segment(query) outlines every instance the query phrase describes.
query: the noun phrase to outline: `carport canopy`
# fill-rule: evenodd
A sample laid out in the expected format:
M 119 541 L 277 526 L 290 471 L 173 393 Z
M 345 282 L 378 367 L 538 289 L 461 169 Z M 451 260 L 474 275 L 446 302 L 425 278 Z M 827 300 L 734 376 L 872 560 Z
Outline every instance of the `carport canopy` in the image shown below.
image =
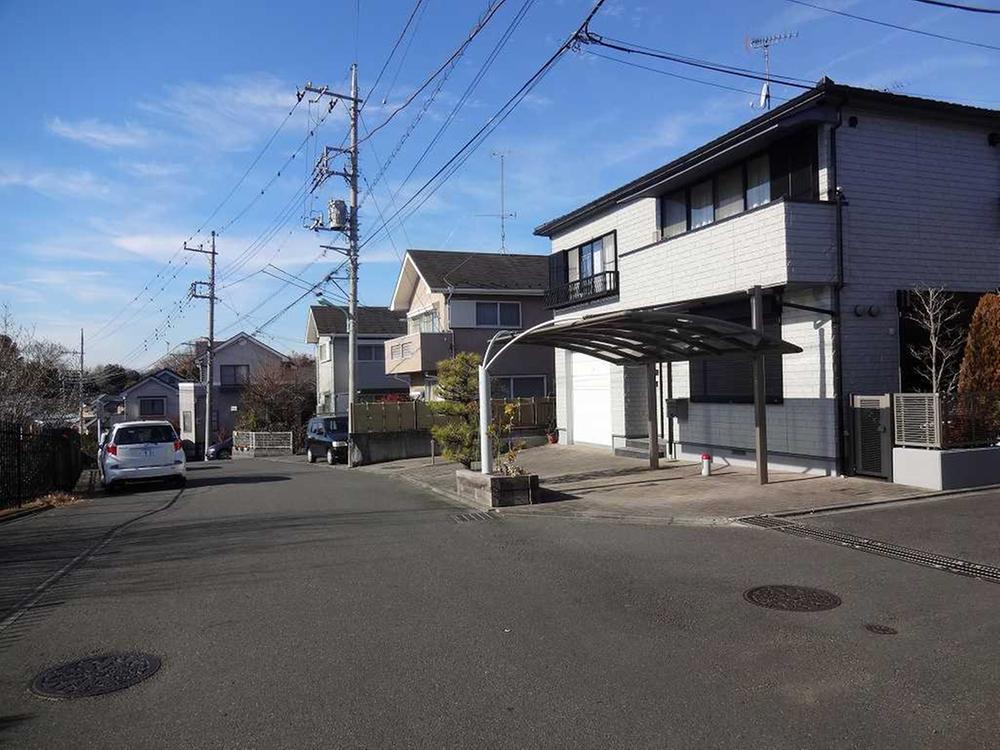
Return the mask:
M 632 309 L 547 321 L 520 333 L 502 331 L 497 334 L 487 348 L 480 372 L 481 445 L 482 469 L 485 474 L 491 471 L 489 440 L 485 426 L 490 419 L 489 408 L 489 366 L 513 344 L 546 345 L 584 354 L 618 365 L 645 365 L 647 374 L 647 412 L 650 468 L 657 468 L 659 459 L 658 432 L 656 421 L 656 364 L 664 362 L 688 361 L 709 358 L 751 358 L 754 363 L 754 407 L 758 473 L 763 484 L 767 482 L 767 454 L 763 354 L 797 354 L 803 350 L 794 344 L 764 335 L 760 287 L 752 289 L 754 327 L 711 317 L 667 310 Z M 504 346 L 491 357 L 492 344 L 505 340 Z

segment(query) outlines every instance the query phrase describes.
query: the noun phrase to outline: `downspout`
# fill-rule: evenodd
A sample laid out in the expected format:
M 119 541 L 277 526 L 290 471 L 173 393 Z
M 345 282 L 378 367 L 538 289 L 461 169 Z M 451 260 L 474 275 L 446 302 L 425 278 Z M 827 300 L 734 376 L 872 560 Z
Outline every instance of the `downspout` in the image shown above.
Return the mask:
M 836 405 L 835 413 L 836 447 L 836 461 L 838 474 L 842 476 L 847 474 L 850 462 L 847 460 L 850 453 L 849 436 L 845 428 L 845 405 L 843 398 L 842 331 L 841 318 L 841 291 L 844 285 L 843 196 L 839 183 L 836 133 L 842 124 L 842 111 L 843 101 L 837 108 L 837 122 L 831 127 L 829 151 L 830 167 L 830 179 L 828 187 L 828 200 L 832 197 L 836 205 L 835 216 L 835 240 L 837 272 L 833 292 L 832 308 L 834 313 L 831 319 L 832 328 L 834 397 Z

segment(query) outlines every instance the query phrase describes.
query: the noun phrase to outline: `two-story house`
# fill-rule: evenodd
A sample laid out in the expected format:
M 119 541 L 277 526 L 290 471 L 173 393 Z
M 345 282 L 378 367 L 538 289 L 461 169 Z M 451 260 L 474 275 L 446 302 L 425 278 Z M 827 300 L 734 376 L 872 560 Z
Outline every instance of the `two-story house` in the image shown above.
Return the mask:
M 176 426 L 179 422 L 179 384 L 182 376 L 170 368 L 160 368 L 121 392 L 120 398 L 123 403 L 123 420 L 129 421 L 142 420 L 168 420 Z
M 437 363 L 460 352 L 484 353 L 487 343 L 500 330 L 520 331 L 550 319 L 551 313 L 544 304 L 547 258 L 539 255 L 419 250 L 407 250 L 395 287 L 390 309 L 405 317 L 407 334 L 385 342 L 385 373 L 392 375 L 409 375 L 412 395 L 432 400 L 437 376 Z M 498 397 L 539 397 L 548 395 L 554 391 L 554 360 L 551 348 L 517 344 L 491 373 L 493 392 Z
M 204 444 L 205 390 L 207 382 L 212 386 L 212 400 L 211 431 L 215 439 L 230 435 L 238 419 L 239 406 L 244 388 L 255 372 L 269 368 L 288 366 L 290 358 L 243 331 L 225 340 L 215 343 L 211 374 L 205 372 L 207 362 L 204 341 L 197 342 L 198 355 L 195 361 L 200 373 L 199 382 L 183 382 L 179 384 L 180 402 L 180 432 L 182 440 L 189 440 L 200 446 Z
M 771 464 L 799 471 L 885 473 L 877 432 L 874 446 L 860 440 L 852 396 L 891 393 L 900 389 L 906 292 L 920 286 L 942 287 L 958 293 L 982 293 L 1000 284 L 1000 112 L 841 85 L 825 79 L 814 88 L 657 169 L 536 228 L 535 233 L 552 241 L 546 302 L 558 319 L 608 311 L 656 307 L 750 324 L 749 288 L 760 285 L 765 291 L 764 330 L 800 347 L 802 353 L 766 358 L 766 408 Z M 660 431 L 673 455 L 695 459 L 703 450 L 734 463 L 753 461 L 754 429 L 750 362 L 710 358 L 659 366 Z M 568 441 L 620 448 L 647 431 L 646 382 L 641 368 L 618 367 L 579 353 L 556 350 L 557 421 Z
M 315 345 L 317 409 L 318 414 L 347 414 L 349 369 L 348 312 L 346 307 L 338 306 L 316 305 L 309 308 L 305 341 Z M 407 331 L 405 318 L 399 313 L 383 307 L 359 306 L 357 312 L 358 335 L 356 358 L 356 385 L 359 397 L 364 398 L 393 393 L 409 393 L 409 378 L 404 375 L 387 375 L 385 368 L 385 342 Z

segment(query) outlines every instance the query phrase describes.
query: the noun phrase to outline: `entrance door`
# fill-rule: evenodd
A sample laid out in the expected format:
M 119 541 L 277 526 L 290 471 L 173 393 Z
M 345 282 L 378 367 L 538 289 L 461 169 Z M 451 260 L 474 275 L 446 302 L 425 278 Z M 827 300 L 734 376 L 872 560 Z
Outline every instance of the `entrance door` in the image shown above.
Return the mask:
M 892 429 L 891 394 L 868 396 L 852 396 L 854 436 L 855 470 L 856 474 L 892 479 Z
M 610 396 L 611 364 L 583 354 L 573 353 L 571 363 L 571 378 L 572 398 L 571 402 L 572 438 L 574 442 L 587 443 L 596 445 L 611 446 L 612 442 L 611 400 Z

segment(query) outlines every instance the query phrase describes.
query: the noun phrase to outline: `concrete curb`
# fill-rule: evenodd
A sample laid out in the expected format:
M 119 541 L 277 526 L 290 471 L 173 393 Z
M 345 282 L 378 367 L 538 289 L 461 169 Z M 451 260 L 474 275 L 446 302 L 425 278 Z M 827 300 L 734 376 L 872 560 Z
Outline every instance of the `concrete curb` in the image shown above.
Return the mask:
M 1000 489 L 1000 484 L 956 490 L 931 491 L 895 498 L 889 498 L 861 501 L 824 506 L 808 509 L 796 509 L 771 513 L 753 514 L 778 518 L 804 516 L 873 507 L 919 502 L 947 497 L 967 495 L 987 491 L 994 491 Z M 735 518 L 731 520 L 739 520 Z
M 24 519 L 52 509 L 55 506 L 49 505 L 44 505 L 39 507 L 26 510 L 18 511 L 0 517 L 0 525 Z

